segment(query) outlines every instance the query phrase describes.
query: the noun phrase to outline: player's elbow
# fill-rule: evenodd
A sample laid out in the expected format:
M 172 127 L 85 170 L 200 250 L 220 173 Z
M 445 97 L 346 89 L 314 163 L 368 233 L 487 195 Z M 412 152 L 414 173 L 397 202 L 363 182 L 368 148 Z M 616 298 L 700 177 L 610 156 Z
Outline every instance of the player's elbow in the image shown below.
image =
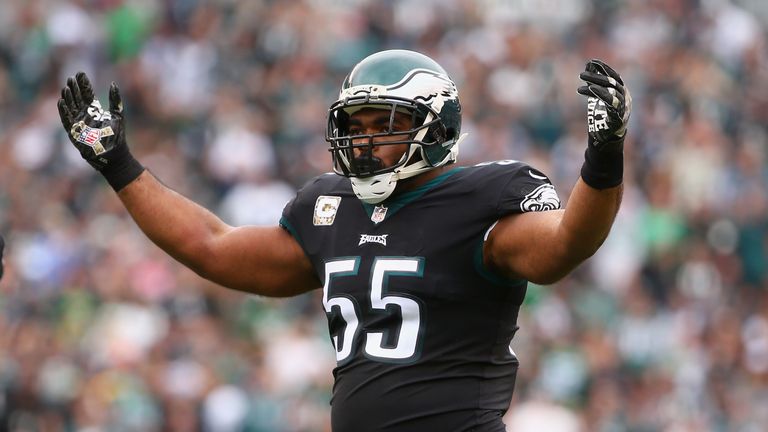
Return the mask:
M 528 274 L 527 280 L 534 283 L 542 285 L 550 285 L 560 281 L 567 276 L 581 264 L 597 252 L 597 248 L 570 247 L 564 246 L 551 252 L 549 257 L 535 260 Z
M 188 263 L 183 263 L 200 277 L 223 287 L 244 292 L 263 294 L 261 291 L 250 286 L 246 286 L 233 275 L 230 268 L 225 263 L 220 260 L 216 259 L 214 255 L 208 255 L 209 259 L 198 260 Z
M 580 263 L 573 263 L 575 264 L 553 266 L 548 268 L 530 272 L 530 273 L 526 280 L 539 285 L 551 285 L 557 283 L 571 273 Z
M 200 241 L 188 241 L 175 249 L 171 255 L 182 264 L 200 276 L 206 279 L 210 279 L 216 272 L 217 261 L 212 248 L 208 243 Z

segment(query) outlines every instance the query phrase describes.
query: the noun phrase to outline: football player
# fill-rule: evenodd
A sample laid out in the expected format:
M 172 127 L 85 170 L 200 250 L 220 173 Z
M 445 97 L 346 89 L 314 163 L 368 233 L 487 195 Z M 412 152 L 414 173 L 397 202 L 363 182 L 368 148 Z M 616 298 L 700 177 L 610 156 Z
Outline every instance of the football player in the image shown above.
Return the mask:
M 231 227 L 202 207 L 163 185 L 132 156 L 126 142 L 122 103 L 116 83 L 110 86 L 108 111 L 101 108 L 85 73 L 68 79 L 58 106 L 64 128 L 81 155 L 104 175 L 138 225 L 155 244 L 200 275 L 223 286 L 260 295 L 286 297 L 322 288 L 330 336 L 337 357 L 332 403 L 332 427 L 335 432 L 384 431 L 505 431 L 501 418 L 510 404 L 518 363 L 511 342 L 528 281 L 546 285 L 559 280 L 598 249 L 611 227 L 622 196 L 623 146 L 632 100 L 620 76 L 602 61 L 590 60 L 579 77 L 586 83 L 577 91 L 587 97 L 587 143 L 583 167 L 565 210 L 546 174 L 522 162 L 506 160 L 459 168 L 456 163 L 461 140 L 461 108 L 457 88 L 444 69 L 431 58 L 412 51 L 393 50 L 376 53 L 359 62 L 343 82 L 339 98 L 328 110 L 327 136 L 334 172 L 318 176 L 306 184 L 286 207 L 278 227 Z

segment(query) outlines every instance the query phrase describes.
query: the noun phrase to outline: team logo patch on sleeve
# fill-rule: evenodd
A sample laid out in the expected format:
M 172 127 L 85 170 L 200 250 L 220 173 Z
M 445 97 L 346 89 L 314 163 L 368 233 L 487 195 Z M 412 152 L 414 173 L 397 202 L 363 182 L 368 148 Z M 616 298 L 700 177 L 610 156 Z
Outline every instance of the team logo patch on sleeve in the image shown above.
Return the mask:
M 522 212 L 555 210 L 560 208 L 560 201 L 553 184 L 546 183 L 539 186 L 530 193 L 526 195 L 520 205 Z
M 322 196 L 322 195 L 317 198 L 314 210 L 313 225 L 318 226 L 329 226 L 334 223 L 341 199 L 341 197 L 335 196 Z

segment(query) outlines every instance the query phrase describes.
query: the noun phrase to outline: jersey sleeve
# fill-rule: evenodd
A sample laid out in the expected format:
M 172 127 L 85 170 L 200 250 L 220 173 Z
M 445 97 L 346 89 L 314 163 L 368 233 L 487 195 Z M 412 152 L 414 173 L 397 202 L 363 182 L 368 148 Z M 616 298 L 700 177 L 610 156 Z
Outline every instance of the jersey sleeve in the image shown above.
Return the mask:
M 510 170 L 506 184 L 501 189 L 496 208 L 497 216 L 501 217 L 508 214 L 538 211 L 545 211 L 559 209 L 561 205 L 556 189 L 547 176 L 540 171 L 526 164 L 521 163 Z
M 295 197 L 287 203 L 283 210 L 279 225 L 290 233 L 309 257 L 313 257 L 322 246 L 323 241 L 333 235 L 337 213 L 343 197 L 349 196 L 351 192 L 344 190 L 343 183 L 344 178 L 332 173 L 321 175 L 312 179 L 299 189 Z
M 507 215 L 529 212 L 554 210 L 560 208 L 560 200 L 553 185 L 547 176 L 540 171 L 522 162 L 509 160 L 482 163 L 474 167 L 475 171 L 471 175 L 474 190 L 484 211 L 484 226 L 482 238 L 477 242 L 475 252 L 475 270 L 487 280 L 496 284 L 507 286 L 519 286 L 522 279 L 511 279 L 497 274 L 485 267 L 483 257 L 483 245 L 487 238 L 500 219 Z
M 316 196 L 315 190 L 319 182 L 319 178 L 314 178 L 299 189 L 295 197 L 288 202 L 283 209 L 282 215 L 279 222 L 280 226 L 289 232 L 306 252 L 306 245 L 302 237 L 303 230 L 301 221 L 311 214 Z
M 295 223 L 295 214 L 293 210 L 300 195 L 296 195 L 294 198 L 289 201 L 283 209 L 281 219 L 280 217 L 279 224 L 280 226 L 287 231 L 301 244 L 300 240 Z

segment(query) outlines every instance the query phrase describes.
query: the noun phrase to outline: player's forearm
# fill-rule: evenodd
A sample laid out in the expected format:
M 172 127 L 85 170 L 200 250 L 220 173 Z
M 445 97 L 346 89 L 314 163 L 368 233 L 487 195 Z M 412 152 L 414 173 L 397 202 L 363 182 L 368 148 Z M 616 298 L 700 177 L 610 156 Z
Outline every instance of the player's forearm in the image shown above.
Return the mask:
M 568 261 L 579 263 L 595 253 L 607 238 L 621 203 L 623 190 L 623 184 L 610 188 L 600 190 L 589 186 L 579 179 L 574 187 L 570 197 L 561 222 L 561 230 L 565 253 Z
M 588 142 L 580 177 L 573 190 L 558 229 L 557 238 L 563 240 L 559 253 L 561 262 L 574 266 L 595 253 L 605 240 L 610 230 L 621 203 L 623 188 L 623 150 L 632 104 L 631 95 L 619 73 L 600 60 L 593 59 L 587 62 L 585 70 L 579 76 L 586 84 L 578 88 L 578 93 L 587 96 L 587 120 Z
M 205 270 L 204 265 L 210 258 L 210 243 L 218 236 L 231 228 L 206 209 L 165 186 L 146 170 L 138 178 L 118 192 L 119 197 L 136 223 L 149 239 L 171 256 L 186 266 L 199 273 Z
M 68 79 L 57 105 L 62 125 L 72 143 L 86 161 L 105 177 L 139 226 L 151 240 L 169 254 L 198 273 L 205 273 L 204 263 L 210 262 L 211 246 L 216 238 L 232 229 L 207 210 L 162 185 L 131 155 L 126 139 L 123 105 L 117 84 L 112 82 L 109 92 L 109 110 L 105 111 L 97 99 L 89 78 L 85 73 L 81 72 Z

